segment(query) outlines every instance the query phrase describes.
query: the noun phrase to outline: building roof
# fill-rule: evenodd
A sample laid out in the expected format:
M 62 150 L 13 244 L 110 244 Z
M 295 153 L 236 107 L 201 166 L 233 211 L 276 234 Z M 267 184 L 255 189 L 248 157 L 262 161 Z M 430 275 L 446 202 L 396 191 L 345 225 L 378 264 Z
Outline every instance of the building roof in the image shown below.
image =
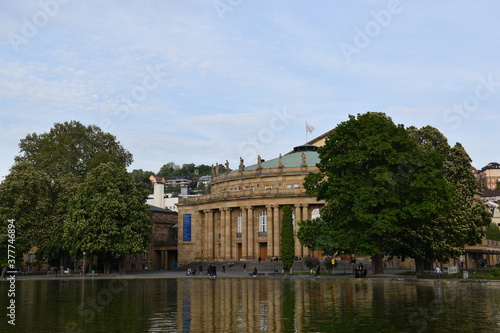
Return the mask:
M 311 140 L 306 143 L 309 144 L 310 144 L 318 146 L 318 143 L 321 142 L 330 134 L 335 130 L 335 129 L 336 128 L 332 129 Z
M 500 164 L 496 162 L 490 162 L 490 163 L 481 169 L 481 171 L 492 169 L 500 169 Z
M 169 209 L 164 209 L 153 205 L 149 205 L 151 213 L 152 212 L 158 213 L 171 214 L 178 214 L 178 213 Z
M 151 175 L 149 179 L 154 183 L 160 184 L 165 183 L 165 179 L 163 177 L 154 175 Z
M 316 164 L 320 162 L 318 153 L 315 149 L 313 150 L 304 150 L 306 151 L 299 150 L 292 152 L 282 156 L 282 161 L 283 167 L 298 167 L 302 166 L 302 152 L 305 156 L 306 160 L 306 166 L 316 166 Z M 261 164 L 262 169 L 279 168 L 279 157 L 269 160 L 263 161 Z M 245 167 L 245 171 L 253 170 L 257 170 L 257 164 L 256 164 Z M 303 145 L 298 147 L 304 147 Z
M 500 196 L 500 190 L 485 190 L 481 193 L 481 197 L 493 197 Z

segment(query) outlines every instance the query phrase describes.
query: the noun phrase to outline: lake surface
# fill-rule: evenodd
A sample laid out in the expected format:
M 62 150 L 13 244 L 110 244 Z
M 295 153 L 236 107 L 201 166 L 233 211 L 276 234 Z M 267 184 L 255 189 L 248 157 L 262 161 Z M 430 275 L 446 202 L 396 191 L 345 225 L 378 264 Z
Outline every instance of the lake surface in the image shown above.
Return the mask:
M 6 280 L 0 283 L 0 309 L 3 320 L 0 326 L 0 332 L 250 332 L 490 332 L 500 332 L 500 287 L 484 283 L 436 282 L 406 282 L 375 279 L 281 278 L 218 278 L 214 280 L 207 278 L 138 279 L 52 280 L 17 280 L 15 287 L 15 297 L 8 296 L 9 284 Z M 9 301 L 15 299 L 15 326 L 8 325 Z

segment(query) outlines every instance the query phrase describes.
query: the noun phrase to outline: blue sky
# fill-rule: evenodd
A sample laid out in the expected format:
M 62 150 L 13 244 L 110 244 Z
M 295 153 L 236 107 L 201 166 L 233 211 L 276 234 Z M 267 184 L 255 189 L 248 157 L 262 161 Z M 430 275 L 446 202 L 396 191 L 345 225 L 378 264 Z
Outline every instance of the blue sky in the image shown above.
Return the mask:
M 430 125 L 439 129 L 452 143 L 459 142 L 465 147 L 477 169 L 499 159 L 496 144 L 500 104 L 500 4 L 496 1 L 314 1 L 212 0 L 127 1 L 28 0 L 24 1 L 2 1 L 0 7 L 0 178 L 6 175 L 18 150 L 18 142 L 29 133 L 45 133 L 57 122 L 77 120 L 85 124 L 94 124 L 113 134 L 135 157 L 130 169 L 158 171 L 166 162 L 208 164 L 229 162 L 235 169 L 243 156 L 246 165 L 255 164 L 258 153 L 265 159 L 273 158 L 306 141 L 305 121 L 315 128 L 308 140 L 329 130 L 352 115 L 369 111 L 385 112 L 397 123 L 418 127 Z

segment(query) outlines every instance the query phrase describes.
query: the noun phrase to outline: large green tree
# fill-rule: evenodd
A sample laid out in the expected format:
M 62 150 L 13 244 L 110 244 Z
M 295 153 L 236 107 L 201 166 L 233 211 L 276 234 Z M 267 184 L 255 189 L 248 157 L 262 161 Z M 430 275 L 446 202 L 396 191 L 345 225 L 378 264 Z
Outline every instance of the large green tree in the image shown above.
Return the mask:
M 460 144 L 451 147 L 442 133 L 429 125 L 419 129 L 412 127 L 408 129 L 411 137 L 418 143 L 419 147 L 415 154 L 416 159 L 420 162 L 402 176 L 415 180 L 409 188 L 411 192 L 404 195 L 413 206 L 411 215 L 407 215 L 405 221 L 399 232 L 391 235 L 391 239 L 389 253 L 403 258 L 408 257 L 415 259 L 417 276 L 423 272 L 425 262 L 440 261 L 446 261 L 452 258 L 457 258 L 464 253 L 464 246 L 480 243 L 485 231 L 485 227 L 489 224 L 491 220 L 484 206 L 477 195 L 478 186 L 471 169 L 471 160 Z M 423 193 L 426 199 L 425 205 L 421 205 L 415 197 L 421 198 Z M 411 176 L 422 169 L 426 172 L 420 173 L 426 179 Z M 428 213 L 433 210 L 433 214 Z
M 330 228 L 330 224 L 320 218 L 318 218 L 311 220 L 304 220 L 299 222 L 300 227 L 297 232 L 297 237 L 302 245 L 313 251 L 318 250 L 323 251 L 323 255 L 334 256 L 337 254 L 344 252 L 349 252 L 349 250 L 342 248 L 341 243 L 343 242 L 335 240 L 343 235 L 339 235 L 332 236 L 330 232 L 337 233 Z
M 66 253 L 62 245 L 63 222 L 66 218 L 69 201 L 73 198 L 77 184 L 81 181 L 88 171 L 104 163 L 112 161 L 123 167 L 128 166 L 132 161 L 132 155 L 123 148 L 113 135 L 104 132 L 96 126 L 85 126 L 76 121 L 61 123 L 55 123 L 48 133 L 38 134 L 30 134 L 20 141 L 20 155 L 15 157 L 15 163 L 10 172 L 0 186 L 0 228 L 4 231 L 7 226 L 7 219 L 15 219 L 19 227 L 17 233 L 19 244 L 18 253 L 25 253 L 34 246 L 37 248 L 37 259 L 47 261 L 54 265 L 58 265 L 58 259 Z
M 102 165 L 90 171 L 78 188 L 75 198 L 70 202 L 69 213 L 64 225 L 64 244 L 72 255 L 81 255 L 84 251 L 102 258 L 105 264 L 105 272 L 109 272 L 110 263 L 113 258 L 119 258 L 127 254 L 135 254 L 144 253 L 151 240 L 152 223 L 149 217 L 149 208 L 146 202 L 147 192 L 143 184 L 138 184 L 134 182 L 130 174 L 122 167 L 111 162 Z
M 356 117 L 350 116 L 348 121 L 343 122 L 327 137 L 325 145 L 317 150 L 321 161 L 317 164 L 319 172 L 309 174 L 305 179 L 304 186 L 308 194 L 326 202 L 321 212 L 321 219 L 325 223 L 318 224 L 322 232 L 331 237 L 323 238 L 329 247 L 336 247 L 347 252 L 371 256 L 375 273 L 383 273 L 383 256 L 385 252 L 385 239 L 387 235 L 399 231 L 404 200 L 398 190 L 406 186 L 405 179 L 398 178 L 402 161 L 408 161 L 416 146 L 415 142 L 410 139 L 406 130 L 402 125 L 395 125 L 390 118 L 383 114 L 370 112 Z
M 16 227 L 16 252 L 20 255 L 29 251 L 35 246 L 37 250 L 37 260 L 47 261 L 52 265 L 58 265 L 58 259 L 65 254 L 61 242 L 63 222 L 65 218 L 69 200 L 73 197 L 77 182 L 73 175 L 65 175 L 53 180 L 45 173 L 39 170 L 30 163 L 22 162 L 13 166 L 9 174 L 0 185 L 0 217 L 2 221 L 2 230 L 6 230 L 7 226 L 4 222 L 8 219 L 14 219 Z M 0 235 L 7 235 L 3 231 Z M 5 239 L 1 241 L 2 245 Z
M 404 258 L 409 257 L 414 258 L 421 270 L 423 261 L 443 260 L 455 257 L 463 251 L 464 245 L 479 241 L 487 219 L 483 206 L 474 197 L 476 188 L 470 169 L 470 160 L 460 145 L 450 148 L 441 133 L 429 126 L 419 130 L 412 128 L 406 129 L 401 125 L 396 125 L 384 114 L 370 112 L 356 117 L 350 116 L 348 121 L 341 123 L 327 138 L 325 146 L 318 149 L 320 157 L 319 172 L 308 174 L 304 184 L 309 194 L 327 202 L 321 213 L 321 221 L 315 224 L 303 222 L 306 231 L 304 239 L 315 246 L 372 256 L 375 274 L 383 272 L 382 255 L 388 254 Z M 311 241 L 316 233 L 317 238 Z
M 39 134 L 33 133 L 26 136 L 19 144 L 21 154 L 15 157 L 16 164 L 23 161 L 32 163 L 39 171 L 43 171 L 54 179 L 63 174 L 73 174 L 80 178 L 84 178 L 88 171 L 103 163 L 109 162 L 113 162 L 118 165 L 126 167 L 130 165 L 133 161 L 132 156 L 116 139 L 112 134 L 102 131 L 98 126 L 92 125 L 86 126 L 77 121 L 71 121 L 62 123 L 55 123 L 48 133 Z
M 49 217 L 52 213 L 52 208 L 53 202 L 51 199 L 53 195 L 50 178 L 44 173 L 39 171 L 29 163 L 21 163 L 12 167 L 11 171 L 0 185 L 0 216 L 2 223 L 2 229 L 0 236 L 2 246 L 1 250 L 6 252 L 7 230 L 7 220 L 11 219 L 15 221 L 15 253 L 20 256 L 30 250 L 32 246 L 39 244 L 37 240 L 39 235 L 38 232 L 43 226 L 49 223 Z
M 292 211 L 291 207 L 287 205 L 282 208 L 283 214 L 282 218 L 281 235 L 281 257 L 283 265 L 286 265 L 291 270 L 295 257 L 294 247 L 295 239 L 293 229 L 293 220 Z

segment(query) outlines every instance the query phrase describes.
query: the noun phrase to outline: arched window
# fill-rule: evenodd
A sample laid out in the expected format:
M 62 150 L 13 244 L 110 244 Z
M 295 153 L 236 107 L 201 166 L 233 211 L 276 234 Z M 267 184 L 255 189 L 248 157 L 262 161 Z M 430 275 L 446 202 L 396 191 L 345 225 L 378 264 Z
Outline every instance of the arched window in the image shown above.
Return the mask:
M 318 208 L 316 208 L 312 210 L 311 217 L 312 220 L 319 218 L 320 218 L 320 209 Z
M 240 234 L 242 233 L 242 211 L 240 210 L 237 215 L 237 233 Z
M 259 212 L 259 232 L 265 233 L 266 231 L 267 233 L 267 211 L 264 209 Z

